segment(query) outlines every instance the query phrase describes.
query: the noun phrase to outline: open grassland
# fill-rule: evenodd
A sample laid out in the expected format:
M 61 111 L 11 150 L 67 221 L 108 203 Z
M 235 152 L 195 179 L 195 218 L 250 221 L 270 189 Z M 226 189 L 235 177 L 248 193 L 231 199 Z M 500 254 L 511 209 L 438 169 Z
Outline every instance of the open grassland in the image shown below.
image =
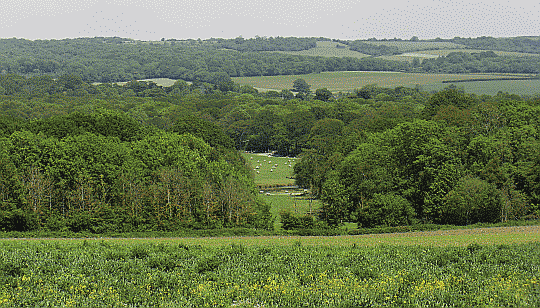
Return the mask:
M 325 42 L 317 42 L 317 47 L 305 50 L 299 51 L 269 51 L 272 52 L 276 52 L 286 54 L 308 56 L 312 56 L 335 57 L 343 57 L 362 58 L 370 56 L 356 51 L 349 50 L 348 46 L 340 43 L 324 41 Z M 343 48 L 337 48 L 337 46 L 343 46 Z
M 403 41 L 364 41 L 362 42 L 377 45 L 393 46 L 397 47 L 400 52 L 423 51 L 427 50 L 442 49 L 465 49 L 466 46 L 449 42 L 425 42 Z
M 442 84 L 442 81 L 449 80 L 462 80 L 482 78 L 493 79 L 508 77 L 507 75 L 497 74 L 435 74 L 413 73 L 389 72 L 348 72 L 326 72 L 301 75 L 267 76 L 245 77 L 238 77 L 232 78 L 234 82 L 241 84 L 248 84 L 260 88 L 273 89 L 277 91 L 284 89 L 291 89 L 295 80 L 299 78 L 305 79 L 313 91 L 319 88 L 326 88 L 333 92 L 344 91 L 352 91 L 369 84 L 376 84 L 381 87 L 396 87 L 400 86 L 411 87 L 415 87 L 415 85 Z
M 179 239 L 11 240 L 0 240 L 0 307 L 292 307 L 511 307 L 536 307 L 540 305 L 540 247 L 538 231 L 524 230 L 527 236 L 521 237 L 517 229 L 510 229 L 515 231 L 484 234 L 470 234 L 467 242 L 460 241 L 458 234 L 446 234 L 442 240 L 435 235 L 419 236 L 428 240 L 418 244 L 381 245 L 381 236 L 369 236 L 369 245 L 343 237 L 328 238 L 331 242 L 314 239 L 285 239 L 269 242 L 262 238 L 236 238 L 234 242 L 226 239 Z M 493 236 L 486 243 L 485 234 Z M 402 240 L 412 237 L 400 236 Z
M 467 93 L 495 95 L 500 91 L 507 92 L 511 94 L 526 95 L 532 96 L 536 95 L 540 95 L 540 79 L 533 79 L 531 80 L 512 80 L 490 81 L 478 81 L 454 83 L 458 88 L 462 89 Z M 424 91 L 438 91 L 449 85 L 449 82 L 444 84 L 435 84 L 422 86 Z
M 261 188 L 281 186 L 289 186 L 294 185 L 293 172 L 293 168 L 297 158 L 277 157 L 268 156 L 268 154 L 258 153 L 251 154 L 249 153 L 244 153 L 242 154 L 251 167 L 254 173 L 255 184 Z

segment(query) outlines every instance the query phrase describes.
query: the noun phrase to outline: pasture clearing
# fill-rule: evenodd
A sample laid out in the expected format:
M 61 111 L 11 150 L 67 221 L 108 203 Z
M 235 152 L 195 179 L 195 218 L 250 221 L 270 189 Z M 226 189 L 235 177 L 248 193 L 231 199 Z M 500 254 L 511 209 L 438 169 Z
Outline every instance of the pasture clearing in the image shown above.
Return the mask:
M 510 80 L 480 81 L 462 82 L 454 83 L 458 88 L 462 89 L 467 93 L 473 93 L 479 95 L 484 94 L 491 95 L 495 95 L 500 91 L 523 96 L 531 96 L 540 95 L 540 79 L 533 79 L 529 80 Z M 438 84 L 424 85 L 423 90 L 428 92 L 435 91 L 439 91 L 451 84 L 449 82 L 444 84 Z
M 350 50 L 347 45 L 335 42 L 319 41 L 316 47 L 310 49 L 299 51 L 267 51 L 270 52 L 274 52 L 293 55 L 311 56 L 334 57 L 343 57 L 362 58 L 371 56 L 356 51 Z M 337 46 L 341 46 L 343 48 L 338 48 Z
M 454 307 L 527 307 L 540 305 L 540 245 L 537 231 L 525 230 L 528 237 L 514 238 L 521 233 L 512 228 L 505 237 L 486 244 L 483 236 L 496 234 L 477 234 L 461 245 L 453 245 L 455 234 L 447 235 L 436 243 L 445 245 L 415 244 L 388 244 L 381 242 L 382 236 L 370 236 L 368 245 L 342 237 L 330 237 L 331 243 L 321 238 L 276 237 L 273 243 L 264 242 L 264 238 L 202 239 L 172 239 L 0 240 L 1 259 L 0 264 L 0 307 L 33 307 L 47 305 L 55 307 L 358 307 L 366 306 L 389 307 L 447 306 Z M 422 236 L 426 239 L 432 239 L 436 236 Z
M 412 41 L 363 41 L 361 42 L 376 45 L 394 46 L 398 48 L 399 52 L 406 53 L 406 52 L 419 51 L 431 50 L 442 49 L 466 49 L 467 47 L 463 45 L 449 42 L 424 42 L 420 41 L 416 42 Z
M 369 84 L 376 84 L 381 87 L 388 87 L 392 88 L 402 86 L 414 88 L 416 85 L 441 84 L 446 80 L 462 80 L 482 78 L 493 79 L 508 77 L 507 75 L 499 74 L 435 74 L 413 73 L 391 72 L 362 72 L 345 71 L 341 72 L 328 72 L 299 75 L 266 76 L 244 77 L 235 77 L 231 79 L 238 84 L 247 84 L 258 88 L 273 89 L 277 91 L 284 89 L 291 89 L 296 79 L 303 78 L 310 85 L 313 92 L 317 89 L 322 88 L 326 88 L 334 93 L 339 91 L 346 92 L 358 89 Z
M 269 153 L 242 153 L 242 154 L 251 167 L 254 175 L 255 184 L 262 189 L 263 188 L 268 188 L 280 186 L 290 186 L 294 185 L 293 172 L 293 168 L 297 158 L 283 157 L 277 157 L 269 156 Z

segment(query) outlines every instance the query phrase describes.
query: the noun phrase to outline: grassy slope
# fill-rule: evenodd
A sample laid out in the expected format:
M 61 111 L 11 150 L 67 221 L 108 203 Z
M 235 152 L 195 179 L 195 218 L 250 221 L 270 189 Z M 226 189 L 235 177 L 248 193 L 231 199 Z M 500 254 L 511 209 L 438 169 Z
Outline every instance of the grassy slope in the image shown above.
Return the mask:
M 359 52 L 350 50 L 346 45 L 340 43 L 324 41 L 325 42 L 317 42 L 317 47 L 306 50 L 298 51 L 271 51 L 286 54 L 296 55 L 311 56 L 336 57 L 345 57 L 362 58 L 370 56 Z M 337 45 L 346 47 L 344 48 L 336 48 Z
M 285 186 L 294 185 L 294 179 L 292 179 L 292 171 L 296 158 L 276 157 L 271 157 L 255 154 L 243 153 L 243 155 L 247 161 L 251 164 L 254 172 L 256 185 L 262 187 Z M 259 170 L 259 174 L 255 172 Z M 276 163 L 278 167 L 275 167 Z M 259 166 L 259 168 L 255 167 Z

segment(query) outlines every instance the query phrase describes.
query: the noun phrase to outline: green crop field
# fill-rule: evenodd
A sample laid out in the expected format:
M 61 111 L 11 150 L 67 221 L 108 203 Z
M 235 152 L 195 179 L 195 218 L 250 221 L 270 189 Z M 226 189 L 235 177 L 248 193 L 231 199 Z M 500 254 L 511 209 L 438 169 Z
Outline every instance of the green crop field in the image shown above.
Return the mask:
M 416 85 L 441 84 L 445 80 L 463 80 L 475 78 L 502 78 L 507 76 L 500 74 L 434 74 L 412 73 L 390 72 L 352 72 L 331 72 L 315 73 L 303 75 L 268 76 L 246 77 L 238 77 L 232 78 L 234 82 L 241 84 L 248 84 L 258 88 L 273 89 L 279 91 L 283 89 L 291 89 L 294 81 L 299 78 L 303 78 L 310 85 L 312 90 L 320 88 L 327 88 L 333 92 L 344 91 L 352 91 L 369 84 L 376 84 L 381 87 L 395 87 L 399 86 L 414 87 Z
M 86 239 L 0 240 L 0 307 L 425 307 L 538 307 L 540 303 L 540 248 L 538 227 L 520 227 L 501 230 L 480 229 L 471 234 L 448 234 L 432 232 L 345 237 L 287 237 L 237 238 Z
M 464 82 L 454 83 L 458 88 L 462 88 L 467 93 L 495 95 L 500 91 L 512 94 L 535 96 L 533 95 L 540 95 L 540 82 L 539 78 L 534 80 L 512 80 L 490 81 L 484 81 Z M 423 85 L 423 90 L 428 91 L 438 91 L 449 85 L 448 83 L 444 84 Z
M 264 187 L 287 186 L 294 185 L 294 179 L 292 178 L 293 172 L 293 167 L 296 161 L 296 158 L 280 157 L 270 157 L 267 155 L 260 153 L 248 154 L 250 153 L 242 153 L 247 162 L 250 163 L 254 173 L 255 179 L 255 184 L 260 187 Z
M 345 57 L 362 58 L 370 56 L 359 52 L 350 50 L 348 46 L 340 43 L 324 41 L 325 42 L 317 42 L 317 47 L 306 50 L 298 51 L 269 51 L 271 52 L 275 52 L 294 55 L 312 56 L 335 57 Z M 345 48 L 337 48 L 338 45 Z
M 425 42 L 403 41 L 364 41 L 362 42 L 377 45 L 393 46 L 397 47 L 400 52 L 423 51 L 427 50 L 440 49 L 465 49 L 466 46 L 449 42 Z

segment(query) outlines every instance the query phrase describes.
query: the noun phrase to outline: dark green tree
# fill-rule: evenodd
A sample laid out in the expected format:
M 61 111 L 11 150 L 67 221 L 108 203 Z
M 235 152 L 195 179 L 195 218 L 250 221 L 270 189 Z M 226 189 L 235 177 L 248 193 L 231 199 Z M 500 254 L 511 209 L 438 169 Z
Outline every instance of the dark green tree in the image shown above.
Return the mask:
M 293 91 L 305 94 L 309 94 L 311 92 L 310 90 L 310 86 L 304 79 L 300 78 L 298 79 L 296 79 L 293 83 Z

